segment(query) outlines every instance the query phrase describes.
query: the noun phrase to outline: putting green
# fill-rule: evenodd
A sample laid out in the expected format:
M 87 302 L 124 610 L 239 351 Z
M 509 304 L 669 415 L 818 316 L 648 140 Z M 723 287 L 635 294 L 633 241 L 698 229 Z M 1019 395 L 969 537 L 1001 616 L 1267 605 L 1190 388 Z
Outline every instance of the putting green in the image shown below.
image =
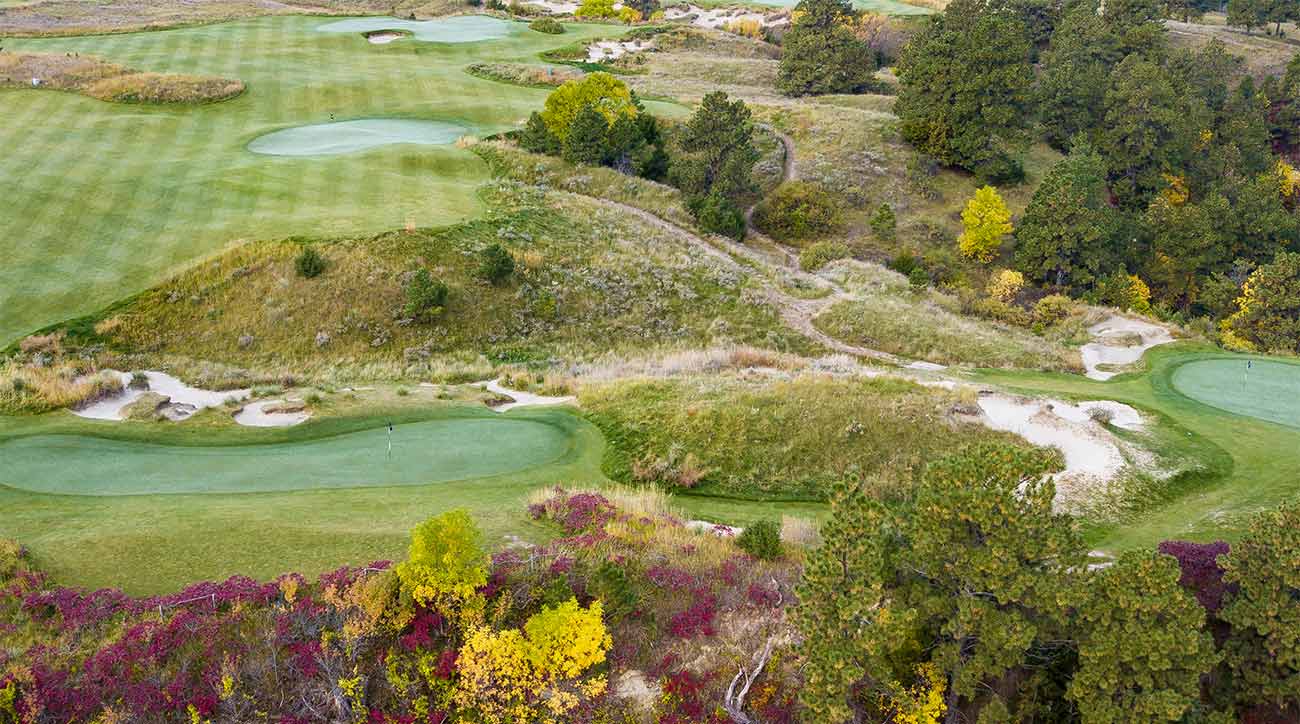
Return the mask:
M 550 463 L 568 451 L 568 435 L 558 427 L 527 419 L 498 418 L 439 420 L 394 426 L 390 457 L 386 427 L 315 440 L 263 445 L 205 447 L 168 445 L 71 435 L 37 435 L 0 442 L 0 458 L 6 460 L 0 483 L 31 492 L 98 496 L 203 493 L 240 493 L 362 487 L 420 485 L 511 473 Z
M 452 143 L 468 131 L 464 127 L 450 123 L 431 121 L 391 119 L 363 119 L 359 120 L 303 126 L 276 131 L 253 140 L 247 148 L 254 153 L 279 156 L 312 156 L 346 154 L 397 144 L 444 145 Z
M 202 418 L 182 424 L 91 422 L 60 413 L 31 418 L 0 418 L 0 537 L 20 540 L 59 582 L 90 587 L 116 586 L 137 594 L 173 591 L 189 582 L 241 574 L 266 579 L 294 569 L 312 575 L 338 566 L 404 556 L 410 529 L 428 517 L 452 508 L 466 508 L 484 529 L 488 546 L 499 547 L 508 533 L 541 543 L 554 533 L 527 517 L 527 493 L 546 485 L 598 485 L 602 442 L 597 429 L 563 409 L 516 410 L 502 416 L 473 406 L 447 405 L 373 412 L 361 417 L 326 418 L 293 428 L 257 429 L 205 426 Z M 387 459 L 387 421 L 395 421 L 393 458 Z
M 515 128 L 543 103 L 548 91 L 493 82 L 468 75 L 463 68 L 478 61 L 537 62 L 537 53 L 583 39 L 627 32 L 623 26 L 574 24 L 562 38 L 529 30 L 525 23 L 473 18 L 433 21 L 456 38 L 481 37 L 483 22 L 506 36 L 474 42 L 427 42 L 410 39 L 385 45 L 372 44 L 358 32 L 324 32 L 335 19 L 297 16 L 262 18 L 164 31 L 67 38 L 5 39 L 5 50 L 87 54 L 142 70 L 238 78 L 248 86 L 244 94 L 226 102 L 196 106 L 153 106 L 108 103 L 72 93 L 28 89 L 0 91 L 0 179 L 6 180 L 0 206 L 0 346 L 45 325 L 90 312 L 162 280 L 184 266 L 239 239 L 360 235 L 402 227 L 446 225 L 481 213 L 476 188 L 489 177 L 486 165 L 469 151 L 451 146 L 388 145 L 339 155 L 273 156 L 250 152 L 249 142 L 284 129 L 364 119 L 392 119 L 446 123 L 478 135 Z M 680 106 L 647 103 L 655 113 L 684 113 Z
M 1178 367 L 1172 376 L 1172 384 L 1177 391 L 1196 401 L 1237 414 L 1293 427 L 1300 427 L 1300 364 L 1261 359 L 1225 358 L 1189 362 Z
M 318 28 L 319 32 L 334 33 L 367 34 L 387 30 L 408 32 L 414 39 L 425 42 L 462 43 L 501 39 L 519 30 L 517 24 L 494 17 L 469 15 L 426 21 L 417 21 L 378 17 L 357 18 L 327 23 Z

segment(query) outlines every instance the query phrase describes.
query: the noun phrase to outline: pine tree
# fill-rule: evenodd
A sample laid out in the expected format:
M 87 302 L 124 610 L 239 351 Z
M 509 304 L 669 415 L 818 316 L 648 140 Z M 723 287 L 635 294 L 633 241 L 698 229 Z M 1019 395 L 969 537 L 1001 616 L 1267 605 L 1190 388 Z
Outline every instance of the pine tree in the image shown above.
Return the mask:
M 560 141 L 547 126 L 539 112 L 534 111 L 530 116 L 524 128 L 520 133 L 519 138 L 520 146 L 529 151 L 549 155 L 558 155 L 560 151 Z
M 608 124 L 606 118 L 591 105 L 586 105 L 576 116 L 562 145 L 562 155 L 565 161 L 573 164 L 600 165 L 605 160 L 607 152 Z
M 1052 167 L 1036 190 L 1015 232 L 1016 246 L 1015 265 L 1031 277 L 1059 286 L 1085 287 L 1112 265 L 1113 252 L 1108 248 L 1110 226 L 1107 220 L 1111 212 L 1106 202 L 1105 167 L 1100 156 L 1081 137 L 1067 157 Z
M 945 164 L 966 168 L 991 178 L 1015 174 L 1006 167 L 1010 150 L 1024 140 L 1030 111 L 1030 89 L 1034 74 L 1030 65 L 1030 45 L 1024 25 L 1011 11 L 976 0 L 954 0 L 943 13 L 933 17 L 925 28 L 910 42 L 897 67 L 901 88 L 894 108 L 903 138 L 924 153 L 935 157 Z
M 1093 572 L 1084 583 L 1085 598 L 1076 609 L 1070 625 L 1078 631 L 1078 667 L 1069 681 L 1066 697 L 1077 704 L 1082 721 L 1133 724 L 1180 721 L 1200 703 L 1200 678 L 1210 672 L 1219 660 L 1212 637 L 1205 629 L 1205 610 L 1178 585 L 1181 574 L 1177 559 L 1152 551 L 1132 551 L 1122 556 L 1113 566 Z
M 781 59 L 776 86 L 783 94 L 794 96 L 836 93 L 861 93 L 871 86 L 876 67 L 874 53 L 867 43 L 857 37 L 851 27 L 859 15 L 847 0 L 801 0 L 796 9 L 798 19 L 783 38 Z
M 729 101 L 725 92 L 712 92 L 705 96 L 701 104 L 685 125 L 679 137 L 680 154 L 674 155 L 669 171 L 670 179 L 690 197 L 706 197 L 714 192 L 731 200 L 753 189 L 752 169 L 760 156 L 753 142 L 753 125 L 750 111 L 742 100 Z

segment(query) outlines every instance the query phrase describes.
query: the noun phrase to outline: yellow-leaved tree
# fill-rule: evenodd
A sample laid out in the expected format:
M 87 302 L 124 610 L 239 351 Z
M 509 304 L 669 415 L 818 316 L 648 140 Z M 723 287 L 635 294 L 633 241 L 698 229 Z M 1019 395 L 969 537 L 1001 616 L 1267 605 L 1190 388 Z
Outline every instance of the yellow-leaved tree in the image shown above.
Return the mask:
M 959 248 L 962 254 L 969 258 L 985 263 L 992 261 L 996 255 L 1004 237 L 1012 232 L 1011 215 L 1005 203 L 993 186 L 985 186 L 978 189 L 966 205 L 962 213 L 962 219 L 964 230 L 958 241 Z
M 604 693 L 608 682 L 603 674 L 585 675 L 592 668 L 604 662 L 613 642 L 603 622 L 602 604 L 598 600 L 585 609 L 574 599 L 555 607 L 547 607 L 527 620 L 522 631 L 518 629 L 495 631 L 485 626 L 473 629 L 458 654 L 457 665 L 460 675 L 454 699 L 456 706 L 464 711 L 475 712 L 484 724 L 504 724 L 516 722 L 536 722 L 540 724 L 558 724 L 584 701 Z
M 427 520 L 413 529 L 408 558 L 396 567 L 396 574 L 401 584 L 402 593 L 408 595 L 417 603 L 450 616 L 457 616 L 464 604 L 478 597 L 477 590 L 487 583 L 488 557 L 484 550 L 481 532 L 465 510 L 452 510 Z
M 592 106 L 611 126 L 620 117 L 636 118 L 638 110 L 625 83 L 609 73 L 594 72 L 579 80 L 566 81 L 548 96 L 540 115 L 548 130 L 561 141 L 565 140 L 574 121 L 585 107 Z

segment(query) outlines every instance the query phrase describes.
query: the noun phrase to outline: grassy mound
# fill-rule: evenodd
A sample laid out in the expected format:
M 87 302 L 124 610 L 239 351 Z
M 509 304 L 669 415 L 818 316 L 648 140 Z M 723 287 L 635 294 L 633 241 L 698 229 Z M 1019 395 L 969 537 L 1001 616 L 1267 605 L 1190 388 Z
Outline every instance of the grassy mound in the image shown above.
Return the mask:
M 980 440 L 1014 438 L 950 418 L 952 407 L 963 403 L 955 393 L 895 379 L 836 379 L 802 375 L 791 380 L 746 381 L 727 377 L 701 377 L 670 380 L 635 380 L 587 386 L 578 394 L 582 408 L 607 437 L 606 474 L 619 481 L 662 483 L 678 488 L 690 485 L 696 493 L 765 498 L 822 499 L 832 482 L 857 469 L 880 496 L 902 495 L 926 462 L 941 453 Z
M 19 88 L 40 88 L 76 92 L 107 102 L 162 104 L 193 104 L 223 101 L 242 94 L 245 87 L 242 81 L 208 76 L 142 72 L 90 56 L 43 53 L 0 53 L 0 87 Z M 33 86 L 33 78 L 41 82 Z
M 294 262 L 303 245 L 294 240 L 248 244 L 238 248 L 141 295 L 114 310 L 94 338 L 121 350 L 180 355 L 302 374 L 349 361 L 364 360 L 387 364 L 407 376 L 428 376 L 443 356 L 483 352 L 496 362 L 522 362 L 632 350 L 656 343 L 710 344 L 731 340 L 784 349 L 808 344 L 782 326 L 774 309 L 748 297 L 748 278 L 734 268 L 694 253 L 681 239 L 578 197 L 503 182 L 484 191 L 490 211 L 486 219 L 435 230 L 404 232 L 315 244 L 326 263 L 326 272 L 310 280 L 295 273 Z M 440 315 L 426 322 L 408 317 L 405 287 L 416 269 L 427 269 L 450 288 L 449 300 Z M 493 243 L 500 243 L 515 257 L 516 273 L 500 285 L 479 278 L 479 252 Z

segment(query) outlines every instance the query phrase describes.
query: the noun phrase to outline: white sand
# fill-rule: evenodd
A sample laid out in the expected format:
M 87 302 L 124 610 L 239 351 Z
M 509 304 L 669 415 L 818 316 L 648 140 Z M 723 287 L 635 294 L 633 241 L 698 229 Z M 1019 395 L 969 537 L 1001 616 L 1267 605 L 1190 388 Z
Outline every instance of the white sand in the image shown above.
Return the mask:
M 668 20 L 690 20 L 690 24 L 697 27 L 716 29 L 723 28 L 729 23 L 742 20 L 757 21 L 761 27 L 773 27 L 789 24 L 789 17 L 784 14 L 768 15 L 736 8 L 728 9 L 724 8 L 704 9 L 690 4 L 684 9 L 680 6 L 666 8 L 663 17 Z
M 269 412 L 265 408 L 279 404 L 284 404 L 286 400 L 268 400 L 250 403 L 244 406 L 234 417 L 235 422 L 241 425 L 256 427 L 286 427 L 300 424 L 310 419 L 311 415 L 308 411 L 292 412 Z
M 724 525 L 702 520 L 691 520 L 684 523 L 684 527 L 695 532 L 707 533 L 726 538 L 738 536 L 743 530 L 743 528 Z
M 251 390 L 209 391 L 189 386 L 173 376 L 158 371 L 147 371 L 143 373 L 148 379 L 148 389 L 133 389 L 128 386 L 133 374 L 109 370 L 122 378 L 124 389 L 121 393 L 102 399 L 82 408 L 72 410 L 73 414 L 86 418 L 119 421 L 125 419 L 123 408 L 138 399 L 148 390 L 169 397 L 171 408 L 165 413 L 172 420 L 183 420 L 201 409 L 223 405 L 228 400 L 244 400 L 251 394 Z
M 984 414 L 982 422 L 991 428 L 1016 434 L 1035 445 L 1053 447 L 1063 452 L 1066 469 L 1057 475 L 1058 487 L 1066 488 L 1076 483 L 1112 480 L 1127 466 L 1116 438 L 1103 427 L 1089 418 L 1085 407 L 1056 401 L 1018 398 L 1000 394 L 981 395 L 978 404 Z M 1140 417 L 1135 410 L 1119 403 L 1100 403 L 1083 404 L 1114 406 L 1126 409 L 1116 417 L 1130 423 L 1135 418 L 1140 425 Z
M 484 382 L 474 383 L 494 393 L 512 398 L 511 402 L 491 408 L 498 412 L 504 412 L 518 407 L 541 406 L 552 406 L 573 403 L 576 398 L 572 396 L 552 397 L 538 395 L 505 388 L 500 385 L 500 379 Z
M 1174 341 L 1168 329 L 1160 325 L 1144 320 L 1116 315 L 1089 328 L 1096 341 L 1084 345 L 1080 350 L 1087 377 L 1097 380 L 1107 380 L 1119 373 L 1100 369 L 1099 365 L 1129 365 L 1138 361 L 1147 349 Z M 1141 343 L 1133 346 L 1121 346 L 1122 337 L 1134 334 L 1141 336 Z
M 391 32 L 387 33 L 381 32 L 366 36 L 369 43 L 379 45 L 387 44 L 405 37 L 403 33 Z
M 915 361 L 906 365 L 907 368 L 911 369 L 927 371 L 941 371 L 947 369 L 946 366 L 940 364 L 923 361 Z
M 616 41 L 599 41 L 587 47 L 588 57 L 588 62 L 598 62 L 616 59 L 625 55 L 650 49 L 654 47 L 653 41 L 628 41 L 624 42 Z
M 570 15 L 576 12 L 579 7 L 580 3 L 576 2 L 557 2 L 550 0 L 528 0 L 527 4 L 543 7 L 551 14 L 563 15 L 567 14 Z

